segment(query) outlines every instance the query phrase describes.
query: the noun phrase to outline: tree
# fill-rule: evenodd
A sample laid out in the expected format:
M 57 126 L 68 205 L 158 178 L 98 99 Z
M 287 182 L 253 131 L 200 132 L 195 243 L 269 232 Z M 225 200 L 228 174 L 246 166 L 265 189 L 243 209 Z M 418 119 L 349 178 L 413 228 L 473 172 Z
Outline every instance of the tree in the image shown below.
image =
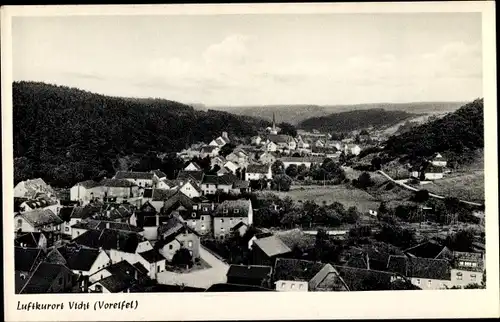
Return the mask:
M 280 123 L 278 126 L 280 129 L 280 134 L 287 135 L 291 135 L 289 136 L 296 137 L 297 135 L 297 131 L 295 127 L 291 124 L 283 122 L 284 123 Z
M 369 134 L 367 130 L 365 129 L 364 129 L 360 131 L 359 135 L 362 136 L 369 136 Z
M 357 222 L 360 216 L 360 215 L 356 207 L 354 206 L 350 206 L 352 207 L 349 207 L 346 214 L 345 221 L 350 224 L 353 224 Z
M 296 164 L 292 164 L 287 167 L 289 168 L 286 168 L 285 172 L 289 177 L 294 178 L 298 175 L 298 168 Z
M 425 190 L 420 190 L 416 192 L 415 193 L 414 197 L 414 201 L 422 203 L 422 202 L 426 202 L 429 198 L 429 194 L 428 190 L 423 189 Z
M 284 164 L 281 160 L 277 160 L 272 164 L 271 169 L 273 175 L 282 174 L 284 173 Z
M 193 261 L 192 256 L 189 250 L 185 248 L 179 248 L 181 249 L 177 250 L 172 259 L 172 263 L 176 265 L 179 265 L 186 266 L 187 269 L 193 265 Z
M 381 170 L 382 161 L 380 157 L 374 157 L 371 161 L 371 163 L 373 170 Z
M 469 252 L 472 250 L 472 246 L 474 241 L 474 235 L 475 235 L 473 231 L 469 229 L 470 230 L 461 230 L 448 237 L 446 241 L 446 246 L 455 251 Z
M 359 175 L 358 180 L 357 178 L 356 186 L 361 189 L 365 189 L 373 185 L 370 174 L 366 172 L 363 172 L 363 173 Z
M 314 250 L 315 254 L 314 256 L 317 261 L 321 261 L 323 257 L 327 250 L 328 242 L 328 235 L 325 229 L 321 228 L 320 227 L 317 231 L 315 242 L 315 248 Z
M 280 191 L 289 191 L 292 183 L 293 182 L 291 178 L 288 175 L 284 174 L 278 174 L 273 177 L 272 184 L 272 189 Z

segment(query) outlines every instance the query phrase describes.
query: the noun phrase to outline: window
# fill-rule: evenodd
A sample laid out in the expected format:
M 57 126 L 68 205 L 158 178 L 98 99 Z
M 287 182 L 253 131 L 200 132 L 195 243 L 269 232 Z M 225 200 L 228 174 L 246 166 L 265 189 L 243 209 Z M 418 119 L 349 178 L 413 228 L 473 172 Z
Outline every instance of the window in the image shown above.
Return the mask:
M 441 281 L 440 286 L 440 288 L 443 289 L 445 288 L 444 282 L 443 284 Z
M 172 250 L 173 249 L 173 245 L 169 245 L 169 249 Z
M 202 216 L 199 218 L 203 221 L 204 220 L 204 216 Z
M 201 230 L 205 230 L 205 226 L 203 223 L 201 226 Z
M 194 220 L 192 220 L 192 225 L 196 225 L 196 221 Z
M 157 272 L 160 272 L 160 268 L 162 267 L 158 266 L 157 267 Z
M 224 221 L 225 220 L 221 218 L 221 221 L 219 222 L 223 223 Z
M 228 209 L 226 208 L 224 208 L 223 211 L 223 213 L 228 213 Z
M 188 247 L 191 248 L 192 248 L 193 244 L 193 242 L 192 241 L 188 241 Z
M 205 207 L 204 206 L 203 211 L 207 212 L 205 211 L 208 211 L 208 209 L 209 208 Z
M 224 231 L 224 227 L 221 227 L 221 231 Z
M 281 284 L 281 288 L 285 288 L 286 287 L 286 283 L 282 282 Z
M 303 286 L 305 285 L 301 284 L 299 285 L 299 289 L 303 289 Z
M 193 217 L 191 218 L 195 218 L 196 217 L 196 213 L 194 211 L 191 216 Z
M 472 264 L 473 267 L 477 267 L 477 263 L 475 262 L 473 263 Z
M 428 287 L 431 287 L 432 283 L 432 280 L 428 280 Z
M 291 289 L 294 289 L 295 288 L 295 284 L 293 282 L 291 285 Z
M 65 227 L 65 231 L 68 232 L 69 231 L 69 227 Z
M 417 279 L 416 282 L 417 285 L 420 285 L 420 279 Z
M 476 274 L 471 274 L 470 276 L 472 281 L 475 281 L 476 279 Z
M 22 227 L 22 223 L 23 223 L 22 219 L 18 219 L 17 224 L 17 228 L 21 228 Z
M 239 213 L 239 209 L 234 209 L 234 213 Z
M 461 272 L 458 272 L 457 275 L 457 280 L 462 280 L 462 276 L 463 277 Z

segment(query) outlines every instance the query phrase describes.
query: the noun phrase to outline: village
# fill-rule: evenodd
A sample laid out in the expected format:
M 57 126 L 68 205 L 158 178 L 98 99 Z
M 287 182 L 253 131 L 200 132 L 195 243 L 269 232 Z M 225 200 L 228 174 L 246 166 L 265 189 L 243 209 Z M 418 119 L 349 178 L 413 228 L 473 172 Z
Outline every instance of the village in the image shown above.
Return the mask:
M 320 247 L 320 229 L 293 228 L 277 230 L 258 226 L 263 212 L 274 211 L 284 218 L 290 215 L 285 204 L 276 200 L 262 208 L 249 197 L 254 190 L 289 190 L 276 182 L 276 178 L 294 170 L 300 173 L 326 162 L 344 163 L 351 157 L 358 156 L 365 147 L 359 136 L 336 141 L 328 134 L 301 131 L 295 136 L 281 134 L 273 119 L 273 125 L 251 139 L 251 144 L 237 144 L 225 157 L 219 153 L 234 140 L 225 132 L 207 144 L 196 144 L 176 154 L 186 163 L 173 180 L 157 168 L 146 172 L 119 171 L 111 178 L 105 178 L 98 182 L 89 180 L 73 185 L 63 197 L 40 178 L 21 182 L 14 187 L 15 207 L 15 277 L 16 293 L 96 293 L 217 291 L 354 291 L 376 289 L 437 289 L 458 288 L 482 283 L 484 275 L 484 247 L 474 252 L 455 251 L 430 239 L 397 252 L 381 254 L 372 247 L 358 247 L 346 258 L 334 262 L 316 257 L 309 258 L 283 235 L 283 231 L 293 231 L 299 234 L 298 240 L 316 238 L 313 249 Z M 417 181 L 439 180 L 447 172 L 445 158 L 438 153 L 424 169 L 408 168 L 407 179 L 393 182 L 404 185 Z M 347 241 L 356 229 L 329 228 L 326 223 L 328 238 Z M 377 217 L 378 208 L 360 212 L 354 207 L 345 212 L 368 218 L 368 224 Z M 195 160 L 208 159 L 210 163 L 208 174 Z M 278 160 L 281 169 L 275 169 Z M 376 146 L 377 140 L 370 140 Z

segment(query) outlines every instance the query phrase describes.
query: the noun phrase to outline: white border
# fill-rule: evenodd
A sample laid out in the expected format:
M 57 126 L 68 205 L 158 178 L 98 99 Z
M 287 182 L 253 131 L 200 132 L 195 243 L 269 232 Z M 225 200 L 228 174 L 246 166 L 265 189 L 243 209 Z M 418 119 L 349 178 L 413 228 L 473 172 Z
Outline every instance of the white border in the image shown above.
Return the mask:
M 4 271 L 5 317 L 6 321 L 33 321 L 134 320 L 229 320 L 269 319 L 398 318 L 438 317 L 460 318 L 469 317 L 499 317 L 500 308 L 498 268 L 498 207 L 496 107 L 496 90 L 495 19 L 494 2 L 478 1 L 457 2 L 381 3 L 291 4 L 188 5 L 84 6 L 29 6 L 3 7 L 1 19 L 2 47 L 2 142 L 4 237 Z M 175 15 L 188 14 L 199 15 L 222 14 L 301 14 L 324 13 L 409 13 L 414 12 L 483 12 L 483 84 L 485 103 L 485 162 L 486 206 L 487 290 L 379 292 L 278 293 L 211 293 L 134 294 L 90 295 L 69 294 L 61 295 L 14 295 L 13 266 L 13 231 L 8 228 L 13 226 L 13 206 L 11 202 L 13 185 L 12 114 L 11 22 L 12 16 L 109 15 Z M 57 303 L 72 300 L 94 301 L 98 300 L 119 301 L 124 300 L 139 300 L 139 309 L 132 311 L 71 311 L 67 309 L 60 311 L 16 311 L 17 301 L 38 301 L 42 303 Z

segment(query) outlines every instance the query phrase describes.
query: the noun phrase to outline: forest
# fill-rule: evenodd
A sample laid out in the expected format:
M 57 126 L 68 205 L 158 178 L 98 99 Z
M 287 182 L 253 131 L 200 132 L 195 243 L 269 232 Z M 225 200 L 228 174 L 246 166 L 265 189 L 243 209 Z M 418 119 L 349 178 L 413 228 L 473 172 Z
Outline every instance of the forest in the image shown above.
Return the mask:
M 188 147 L 191 143 L 203 141 L 207 143 L 226 130 L 230 136 L 245 137 L 255 135 L 260 128 L 270 126 L 269 122 L 245 116 L 239 116 L 224 112 L 211 110 L 199 111 L 190 106 L 173 101 L 158 99 L 140 99 L 113 97 L 92 93 L 78 89 L 35 82 L 13 82 L 13 111 L 14 179 L 16 183 L 31 178 L 40 177 L 48 183 L 57 187 L 70 186 L 79 181 L 93 178 L 103 172 L 109 176 L 113 175 L 116 167 L 117 160 L 123 157 L 151 152 L 169 153 Z
M 418 160 L 424 157 L 431 157 L 435 152 L 445 153 L 448 160 L 452 162 L 463 163 L 474 157 L 474 151 L 484 148 L 484 138 L 483 99 L 477 99 L 470 103 L 466 104 L 454 112 L 446 115 L 442 118 L 414 127 L 407 132 L 390 137 L 386 143 L 385 150 L 389 157 L 398 157 L 409 160 Z
M 418 116 L 418 114 L 414 114 L 403 111 L 387 111 L 383 109 L 371 109 L 369 110 L 357 110 L 332 114 L 327 116 L 309 118 L 301 122 L 298 127 L 303 129 L 310 130 L 316 129 L 317 130 L 328 133 L 335 132 L 347 132 L 364 129 L 371 127 L 377 128 L 394 125 L 407 119 Z

